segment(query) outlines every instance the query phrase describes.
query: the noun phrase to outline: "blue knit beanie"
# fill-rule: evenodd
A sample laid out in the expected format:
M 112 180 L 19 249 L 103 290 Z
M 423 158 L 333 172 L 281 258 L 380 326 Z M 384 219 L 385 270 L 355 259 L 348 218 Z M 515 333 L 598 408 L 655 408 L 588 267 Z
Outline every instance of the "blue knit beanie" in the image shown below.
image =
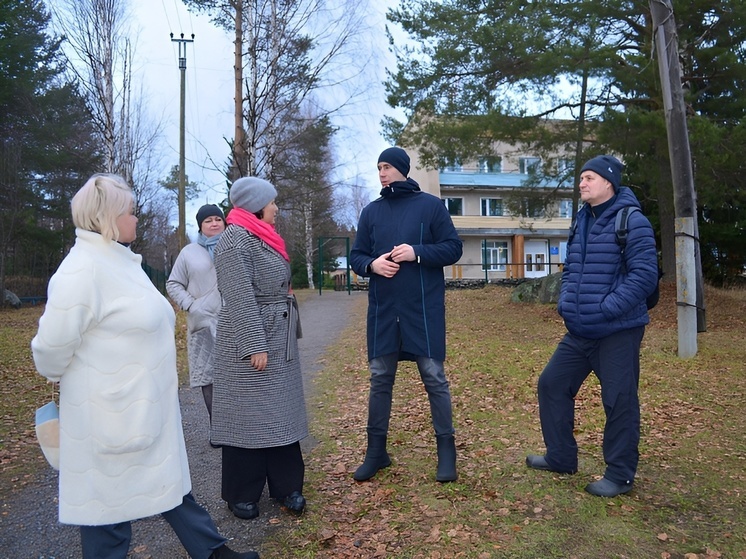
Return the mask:
M 391 147 L 384 150 L 380 155 L 378 159 L 379 164 L 383 162 L 390 164 L 402 174 L 405 178 L 408 177 L 410 169 L 410 158 L 404 149 L 397 147 Z
M 586 162 L 581 169 L 581 173 L 587 170 L 593 171 L 611 183 L 615 192 L 617 192 L 621 184 L 621 175 L 624 165 L 615 157 L 607 155 L 602 155 L 593 158 Z

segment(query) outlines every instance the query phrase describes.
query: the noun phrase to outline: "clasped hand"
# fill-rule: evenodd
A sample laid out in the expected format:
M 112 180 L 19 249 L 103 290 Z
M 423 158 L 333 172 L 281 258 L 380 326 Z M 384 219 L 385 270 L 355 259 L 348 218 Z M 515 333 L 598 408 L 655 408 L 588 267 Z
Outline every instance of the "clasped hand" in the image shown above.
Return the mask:
M 382 254 L 371 263 L 371 271 L 384 277 L 391 278 L 397 273 L 400 267 L 400 262 L 410 261 L 414 261 L 416 258 L 413 247 L 407 244 L 395 245 L 391 252 Z

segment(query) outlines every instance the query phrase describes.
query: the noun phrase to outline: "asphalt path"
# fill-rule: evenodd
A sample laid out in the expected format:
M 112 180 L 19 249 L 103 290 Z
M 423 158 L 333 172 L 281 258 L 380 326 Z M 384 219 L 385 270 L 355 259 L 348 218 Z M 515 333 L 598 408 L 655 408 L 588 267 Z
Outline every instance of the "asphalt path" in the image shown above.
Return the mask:
M 183 424 L 195 499 L 208 510 L 221 533 L 230 540 L 228 545 L 237 551 L 261 550 L 262 541 L 271 531 L 282 529 L 279 521 L 286 513 L 265 494 L 259 503 L 260 518 L 248 521 L 235 518 L 220 497 L 221 452 L 208 444 L 208 417 L 199 389 L 182 388 L 180 392 Z M 50 468 L 44 468 L 20 492 L 0 497 L 0 559 L 80 559 L 81 553 L 78 528 L 59 524 L 57 517 L 57 474 Z M 322 295 L 307 293 L 299 304 L 303 336 L 298 342 L 308 401 L 313 401 L 313 378 L 323 368 L 325 352 L 338 338 L 353 318 L 364 321 L 360 311 L 365 308 L 365 293 L 324 291 Z M 188 557 L 166 522 L 158 516 L 132 522 L 133 534 L 129 557 L 135 559 L 179 559 Z M 315 441 L 310 437 L 301 443 L 305 454 L 312 449 Z

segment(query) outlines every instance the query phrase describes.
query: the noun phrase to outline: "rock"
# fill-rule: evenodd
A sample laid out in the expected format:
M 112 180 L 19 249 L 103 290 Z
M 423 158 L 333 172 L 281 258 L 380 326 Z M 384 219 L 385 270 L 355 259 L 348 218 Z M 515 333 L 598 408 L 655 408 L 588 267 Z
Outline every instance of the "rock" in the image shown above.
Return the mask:
M 13 308 L 17 309 L 21 308 L 22 304 L 21 300 L 12 292 L 6 289 L 4 291 L 4 304 L 12 307 Z
M 556 273 L 540 278 L 530 279 L 523 282 L 514 288 L 510 299 L 514 302 L 531 303 L 542 303 L 544 304 L 557 303 L 559 295 L 561 280 L 561 273 Z

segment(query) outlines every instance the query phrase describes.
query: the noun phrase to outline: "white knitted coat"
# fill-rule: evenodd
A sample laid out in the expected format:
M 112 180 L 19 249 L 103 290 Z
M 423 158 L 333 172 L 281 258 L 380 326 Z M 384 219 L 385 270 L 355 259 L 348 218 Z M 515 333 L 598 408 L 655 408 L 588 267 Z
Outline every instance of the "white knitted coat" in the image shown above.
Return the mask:
M 171 305 L 155 288 L 141 268 L 141 257 L 118 243 L 106 240 L 98 234 L 77 229 L 77 241 L 50 281 L 46 308 L 40 320 L 38 333 L 32 341 L 32 350 L 37 369 L 43 376 L 60 383 L 60 430 L 59 521 L 66 524 L 91 525 L 112 524 L 158 514 L 176 508 L 191 489 L 191 484 L 180 414 L 174 335 L 174 314 Z

